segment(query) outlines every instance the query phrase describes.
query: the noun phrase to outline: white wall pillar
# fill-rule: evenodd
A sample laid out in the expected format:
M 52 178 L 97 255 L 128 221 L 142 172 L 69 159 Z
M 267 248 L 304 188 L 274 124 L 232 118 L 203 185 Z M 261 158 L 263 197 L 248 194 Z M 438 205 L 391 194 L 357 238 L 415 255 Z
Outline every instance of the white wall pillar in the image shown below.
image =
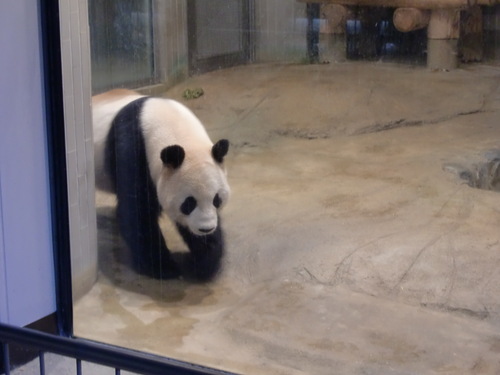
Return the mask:
M 97 277 L 97 238 L 95 209 L 94 166 L 91 112 L 91 70 L 88 13 L 88 0 L 59 0 L 60 14 L 62 67 L 63 74 L 64 115 L 66 139 L 68 191 L 70 227 L 70 235 L 73 293 L 75 300 L 91 288 Z

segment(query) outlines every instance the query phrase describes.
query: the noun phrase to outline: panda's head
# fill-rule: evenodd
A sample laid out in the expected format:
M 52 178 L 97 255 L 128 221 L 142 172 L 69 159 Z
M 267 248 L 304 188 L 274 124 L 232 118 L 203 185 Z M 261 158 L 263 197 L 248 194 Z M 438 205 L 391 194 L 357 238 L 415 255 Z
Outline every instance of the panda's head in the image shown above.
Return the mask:
M 161 158 L 163 165 L 163 170 L 157 187 L 157 191 L 160 204 L 170 218 L 175 222 L 187 228 L 196 235 L 205 235 L 213 233 L 218 225 L 218 214 L 229 198 L 230 191 L 227 181 L 223 160 L 228 151 L 229 145 L 228 140 L 220 140 L 209 149 L 191 150 L 185 150 L 181 145 L 172 145 L 164 148 L 161 152 Z

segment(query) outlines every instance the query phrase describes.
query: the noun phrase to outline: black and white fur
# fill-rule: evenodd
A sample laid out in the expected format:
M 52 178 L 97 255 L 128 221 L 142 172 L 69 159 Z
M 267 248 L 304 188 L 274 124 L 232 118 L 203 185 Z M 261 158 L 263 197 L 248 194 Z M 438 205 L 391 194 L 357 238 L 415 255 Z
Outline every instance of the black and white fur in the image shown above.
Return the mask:
M 142 96 L 132 91 L 120 89 L 94 96 L 92 100 L 96 175 L 96 187 L 117 195 L 117 217 L 121 234 L 131 251 L 135 268 L 138 272 L 157 278 L 169 278 L 178 277 L 180 272 L 167 247 L 158 223 L 159 217 L 163 210 L 175 224 L 190 251 L 194 276 L 201 280 L 208 280 L 214 277 L 219 270 L 224 252 L 224 240 L 219 217 L 219 212 L 229 198 L 230 191 L 223 162 L 229 146 L 228 140 L 221 140 L 214 144 L 210 140 L 202 124 L 192 112 L 180 103 L 167 99 Z

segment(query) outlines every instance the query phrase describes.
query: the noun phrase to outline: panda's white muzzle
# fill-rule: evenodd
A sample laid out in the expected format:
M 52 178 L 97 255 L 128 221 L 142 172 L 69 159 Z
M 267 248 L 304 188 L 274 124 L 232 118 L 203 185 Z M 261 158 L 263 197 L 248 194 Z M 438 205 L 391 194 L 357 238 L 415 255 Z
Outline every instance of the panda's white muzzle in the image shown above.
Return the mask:
M 198 206 L 191 214 L 187 220 L 189 228 L 194 234 L 199 235 L 208 235 L 212 233 L 216 230 L 218 222 L 217 211 L 213 208 L 206 209 L 202 210 Z
M 213 233 L 215 231 L 216 227 L 211 227 L 213 228 L 199 228 L 198 230 L 202 233 L 206 235 Z

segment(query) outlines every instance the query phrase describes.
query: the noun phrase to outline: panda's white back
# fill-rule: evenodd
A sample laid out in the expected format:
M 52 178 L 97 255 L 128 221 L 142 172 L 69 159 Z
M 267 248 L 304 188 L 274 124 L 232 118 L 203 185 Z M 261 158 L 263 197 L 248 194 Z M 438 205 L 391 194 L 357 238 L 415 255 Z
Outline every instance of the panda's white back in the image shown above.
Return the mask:
M 202 163 L 214 163 L 211 154 L 211 149 L 213 145 L 204 127 L 198 118 L 186 107 L 180 103 L 173 100 L 162 98 L 150 98 L 145 102 L 141 115 L 141 127 L 145 141 L 148 163 L 153 181 L 157 182 L 161 173 L 163 165 L 160 158 L 160 154 L 163 148 L 167 146 L 176 144 L 182 146 L 186 153 L 186 157 L 185 162 L 186 166 Z
M 141 112 L 140 125 L 145 141 L 148 163 L 153 181 L 157 183 L 162 170 L 162 163 L 160 157 L 161 150 L 168 145 L 179 144 L 185 149 L 186 153 L 185 163 L 187 166 L 195 164 L 207 163 L 214 164 L 210 151 L 213 145 L 204 127 L 197 117 L 186 107 L 180 103 L 173 100 L 162 98 L 149 98 L 144 104 Z M 105 150 L 108 134 L 114 119 L 120 110 L 131 102 L 145 96 L 131 90 L 121 89 L 116 89 L 92 97 L 94 147 L 96 187 L 104 191 L 113 192 L 113 185 L 105 170 Z

